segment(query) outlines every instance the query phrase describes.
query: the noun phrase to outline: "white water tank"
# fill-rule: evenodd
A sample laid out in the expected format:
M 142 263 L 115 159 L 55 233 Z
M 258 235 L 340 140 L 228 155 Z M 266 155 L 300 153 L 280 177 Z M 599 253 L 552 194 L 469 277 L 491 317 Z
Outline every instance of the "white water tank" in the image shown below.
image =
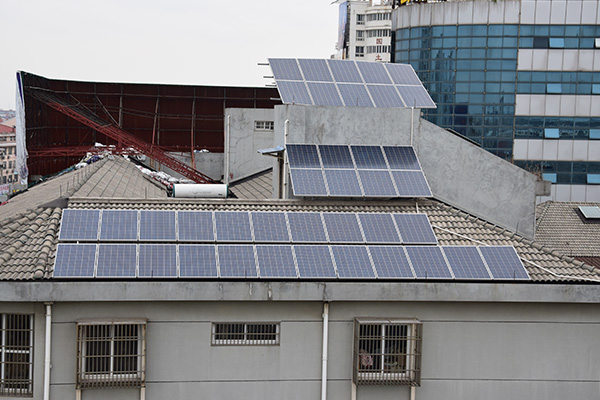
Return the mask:
M 228 186 L 225 184 L 173 184 L 173 197 L 186 198 L 227 198 Z

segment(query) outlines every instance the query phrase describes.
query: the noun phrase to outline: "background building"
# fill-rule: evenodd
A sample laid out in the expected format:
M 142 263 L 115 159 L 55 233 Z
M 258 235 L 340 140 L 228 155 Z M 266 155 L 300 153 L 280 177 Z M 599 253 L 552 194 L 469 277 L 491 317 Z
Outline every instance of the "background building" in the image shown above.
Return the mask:
M 542 199 L 582 201 L 593 201 L 600 198 L 600 74 L 600 10 L 598 1 L 569 0 L 565 1 L 456 1 L 409 4 L 394 9 L 392 20 L 395 33 L 395 62 L 412 64 L 439 108 L 423 111 L 426 119 L 440 126 L 452 129 L 480 144 L 484 149 L 542 176 L 553 183 L 551 196 Z
M 18 175 L 16 171 L 16 144 L 15 119 L 13 118 L 4 122 L 0 123 L 0 195 L 7 193 L 10 189 L 10 184 L 18 182 Z

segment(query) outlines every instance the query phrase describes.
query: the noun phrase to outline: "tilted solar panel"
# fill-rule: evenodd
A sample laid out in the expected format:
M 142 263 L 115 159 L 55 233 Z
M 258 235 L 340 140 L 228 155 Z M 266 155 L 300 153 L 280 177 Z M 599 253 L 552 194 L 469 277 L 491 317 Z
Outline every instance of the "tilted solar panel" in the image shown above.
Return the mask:
M 398 197 L 431 197 L 432 194 L 424 175 L 422 171 L 401 171 L 393 170 L 391 171 L 398 193 Z
M 100 244 L 98 250 L 98 259 L 96 277 L 112 277 L 116 278 L 121 277 L 136 277 L 137 257 L 137 245 L 133 244 Z
M 376 278 L 373 269 L 367 250 L 366 246 L 332 246 L 335 263 L 339 278 Z
M 287 155 L 290 168 L 321 168 L 321 165 L 316 145 L 312 144 L 287 144 L 286 147 Z
M 242 211 L 217 211 L 214 213 L 216 229 L 216 239 L 220 242 L 226 241 L 241 242 L 252 242 L 253 239 L 251 230 L 249 216 L 248 212 Z
M 422 84 L 420 80 L 415 72 L 413 68 L 410 64 L 389 63 L 385 63 L 384 66 L 387 70 L 392 79 L 395 84 L 410 85 L 417 85 L 421 86 Z
M 392 214 L 395 220 L 402 239 L 402 242 L 406 244 L 437 244 L 437 240 L 426 214 L 419 214 L 407 213 L 405 214 Z
M 260 278 L 297 278 L 298 275 L 296 269 L 291 245 L 257 245 L 256 250 L 259 269 Z
M 412 266 L 414 270 L 416 278 L 433 279 L 453 279 L 448 265 L 443 255 L 440 247 L 436 246 L 406 246 L 405 248 Z
M 173 244 L 139 244 L 139 259 L 138 276 L 141 278 L 173 278 L 177 277 L 177 245 Z
M 530 280 L 529 276 L 513 246 L 481 246 L 479 249 L 494 279 L 521 280 Z
M 65 209 L 62 213 L 62 217 L 59 235 L 59 240 L 97 240 L 98 236 L 100 214 L 100 210 L 80 209 Z
M 327 242 L 324 226 L 321 217 L 319 213 L 288 212 L 287 214 L 293 243 L 323 243 Z
M 212 212 L 208 211 L 178 211 L 177 219 L 178 221 L 179 241 L 214 241 L 215 239 L 214 233 L 213 216 Z
M 288 230 L 285 215 L 283 212 L 251 212 L 252 223 L 254 235 L 254 240 L 257 242 L 291 242 Z
M 218 276 L 217 272 L 216 249 L 215 245 L 205 244 L 187 245 L 179 245 L 179 260 L 180 278 L 199 278 L 203 277 L 214 278 Z
M 323 170 L 319 169 L 310 169 L 290 168 L 290 174 L 293 192 L 297 196 L 327 196 L 327 189 L 323 175 Z
M 323 213 L 323 216 L 328 235 L 329 241 L 333 243 L 363 243 L 364 241 L 359 225 L 356 214 L 350 213 Z
M 336 274 L 333 262 L 331 256 L 329 246 L 317 245 L 294 245 L 294 250 L 296 257 L 298 268 L 300 278 L 335 278 Z
M 456 279 L 492 279 L 480 255 L 475 246 L 443 246 L 443 250 Z
M 397 91 L 393 86 L 377 85 L 367 85 L 367 88 L 376 106 L 376 107 L 389 108 L 401 108 L 405 107 L 405 106 Z
M 258 277 L 253 245 L 217 245 L 220 278 L 256 278 Z
M 269 63 L 274 74 L 278 79 L 294 81 L 302 81 L 303 77 L 297 63 L 296 59 L 269 59 Z
M 335 60 L 331 60 L 331 59 L 326 61 L 330 67 L 336 82 L 351 83 L 362 83 L 364 82 L 358 70 L 354 61 Z
M 358 169 L 388 169 L 381 147 L 377 146 L 355 145 L 350 146 L 356 165 Z
M 350 84 L 338 83 L 337 87 L 340 93 L 346 107 L 374 107 L 374 104 L 370 97 L 368 92 L 363 84 Z
M 361 197 L 363 195 L 357 175 L 356 170 L 332 169 L 324 169 L 330 196 L 357 196 Z
M 95 274 L 95 265 L 97 244 L 71 244 L 59 243 L 57 247 L 53 276 L 59 278 L 93 278 Z
M 389 170 L 363 170 L 359 169 L 358 171 L 365 197 L 396 197 L 397 195 Z
M 357 61 L 356 63 L 359 70 L 365 82 L 369 84 L 374 84 L 373 83 L 390 85 L 393 83 L 386 69 L 382 63 L 367 62 L 361 61 Z
M 338 92 L 336 87 L 333 83 L 321 82 L 307 82 L 307 85 L 312 96 L 315 105 L 339 106 L 343 106 L 342 100 Z
M 319 150 L 323 164 L 323 168 L 348 169 L 353 169 L 355 168 L 350 151 L 349 146 L 345 145 L 320 145 Z
M 329 70 L 327 63 L 325 59 L 298 59 L 298 63 L 300 64 L 305 80 L 308 81 L 333 82 L 333 79 Z
M 387 159 L 389 163 L 390 169 L 407 170 L 421 170 L 418 160 L 413 147 L 409 146 L 384 146 L 383 148 Z
M 420 86 L 405 86 L 397 85 L 395 86 L 407 107 L 424 108 L 434 108 L 437 107 L 427 92 Z
M 365 237 L 367 243 L 400 243 L 401 241 L 395 226 L 391 214 L 383 213 L 362 213 L 358 215 Z
M 414 275 L 402 246 L 368 246 L 372 258 L 375 269 L 379 278 L 414 278 Z
M 140 234 L 139 236 L 141 241 L 176 241 L 176 228 L 175 211 L 142 210 L 140 213 Z
M 313 103 L 307 88 L 305 82 L 299 81 L 282 81 L 277 81 L 277 85 L 281 98 L 282 102 L 286 104 L 297 104 L 312 105 Z
M 138 239 L 138 211 L 132 210 L 103 210 L 100 234 L 100 240 L 134 241 Z

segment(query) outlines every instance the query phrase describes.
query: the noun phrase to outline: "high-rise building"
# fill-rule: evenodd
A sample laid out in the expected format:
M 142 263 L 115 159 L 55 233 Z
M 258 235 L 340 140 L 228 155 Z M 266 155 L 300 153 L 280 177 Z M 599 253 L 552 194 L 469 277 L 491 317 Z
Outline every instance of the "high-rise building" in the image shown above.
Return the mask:
M 340 4 L 340 14 L 339 35 L 336 58 L 368 61 L 391 62 L 391 20 L 392 2 L 387 0 L 357 0 L 355 1 L 345 1 Z
M 596 201 L 600 198 L 600 2 L 587 0 L 556 0 L 466 1 L 408 3 L 393 10 L 392 23 L 395 36 L 395 62 L 412 64 L 437 105 L 437 109 L 423 110 L 425 117 L 432 122 L 455 131 L 479 143 L 482 147 L 527 169 L 538 173 L 553 184 L 551 198 L 555 200 Z

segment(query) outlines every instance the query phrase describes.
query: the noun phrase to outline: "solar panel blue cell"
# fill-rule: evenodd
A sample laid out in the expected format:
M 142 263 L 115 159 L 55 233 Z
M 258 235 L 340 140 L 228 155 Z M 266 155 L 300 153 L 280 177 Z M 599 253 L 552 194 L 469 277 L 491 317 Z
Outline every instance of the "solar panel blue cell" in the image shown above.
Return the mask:
M 65 209 L 62 214 L 62 218 L 59 236 L 59 240 L 97 240 L 99 226 L 100 210 L 76 209 Z
M 332 246 L 332 249 L 339 278 L 375 278 L 373 267 L 368 254 L 366 246 Z
M 388 170 L 381 171 L 373 170 L 358 170 L 365 197 L 396 197 L 397 195 L 390 174 Z
M 141 241 L 155 241 L 159 240 L 164 241 L 176 241 L 176 236 L 175 211 L 154 211 L 142 210 L 140 213 L 140 232 L 139 236 Z
M 346 107 L 375 107 L 368 93 L 364 84 L 348 84 L 338 83 L 337 86 Z
M 290 242 L 290 238 L 284 212 L 251 212 L 253 230 L 254 232 L 254 238 L 256 242 Z
M 400 243 L 401 241 L 393 221 L 391 214 L 383 213 L 372 213 L 368 214 L 362 213 L 358 215 L 367 244 L 372 243 Z
M 135 241 L 138 237 L 138 211 L 130 210 L 103 210 L 100 234 L 100 239 L 103 240 Z
M 179 234 L 178 236 L 180 241 L 214 241 L 214 235 L 213 216 L 211 211 L 179 211 L 177 217 Z
M 431 197 L 432 195 L 424 175 L 421 171 L 400 171 L 392 170 L 392 175 L 398 191 L 398 195 L 401 197 Z
M 437 240 L 427 216 L 424 214 L 393 214 L 397 226 L 401 236 L 402 242 L 406 244 L 437 244 Z
M 336 87 L 333 83 L 311 82 L 306 82 L 313 99 L 314 105 L 339 106 L 343 106 L 343 103 L 338 92 Z
M 414 151 L 413 147 L 407 146 L 384 146 L 384 151 L 389 164 L 391 169 L 408 170 L 421 170 L 418 160 Z
M 379 85 L 367 85 L 368 91 L 369 91 L 374 102 L 376 107 L 392 108 L 397 107 L 406 107 L 396 90 L 393 86 Z
M 492 279 L 476 247 L 462 246 L 443 246 L 443 250 L 456 279 Z
M 76 277 L 93 278 L 95 268 L 96 252 L 97 244 L 69 244 L 59 243 L 57 248 L 53 276 L 57 278 L 71 278 Z
M 299 104 L 312 105 L 313 103 L 305 83 L 301 81 L 288 81 L 278 80 L 277 83 L 278 90 L 280 94 L 282 102 L 286 104 Z
M 261 278 L 298 278 L 291 245 L 257 245 L 256 248 L 259 270 Z
M 355 170 L 347 170 L 325 169 L 325 173 L 329 190 L 329 196 L 362 196 L 363 194 L 361 190 L 357 175 Z
M 414 278 L 414 275 L 402 246 L 369 246 L 370 253 L 376 270 L 378 278 Z
M 366 62 L 361 62 L 357 62 L 357 66 L 361 74 L 364 79 L 365 83 L 370 84 L 368 83 L 392 84 L 392 81 L 389 76 L 386 69 L 382 63 Z
M 291 168 L 322 168 L 317 150 L 317 146 L 313 144 L 288 144 L 286 147 L 288 161 Z
M 382 150 L 380 146 L 350 146 L 357 168 L 362 169 L 388 169 Z
M 278 80 L 284 80 L 299 81 L 303 80 L 303 78 L 297 63 L 295 59 L 269 59 L 268 61 L 274 76 Z
M 330 253 L 329 246 L 317 245 L 295 245 L 294 248 L 300 278 L 335 278 L 336 276 L 333 262 Z
M 217 271 L 216 250 L 215 246 L 206 244 L 207 245 L 179 245 L 179 261 L 180 277 L 185 278 L 191 278 L 210 277 L 215 278 L 218 276 Z
M 216 239 L 220 242 L 232 241 L 243 242 L 252 242 L 253 239 L 251 230 L 249 216 L 248 212 L 234 211 L 218 211 L 214 213 L 216 229 Z
M 323 164 L 324 168 L 348 168 L 353 169 L 355 168 L 350 152 L 348 145 L 320 145 L 319 150 Z
M 431 98 L 423 86 L 395 86 L 407 107 L 428 108 L 436 108 L 436 105 Z
M 521 280 L 530 280 L 529 276 L 513 246 L 487 246 L 485 247 L 478 247 L 494 279 Z
M 359 243 L 365 243 L 360 229 L 356 214 L 350 213 L 323 213 L 323 217 L 330 242 Z
M 442 254 L 440 247 L 434 246 L 407 246 L 405 248 L 417 278 L 434 279 L 452 278 L 450 270 Z
M 305 80 L 308 81 L 333 82 L 333 80 L 325 59 L 297 59 L 301 67 Z
M 295 196 L 327 196 L 327 191 L 323 175 L 323 171 L 320 169 L 307 169 L 291 168 L 290 173 L 293 191 Z
M 139 262 L 138 277 L 157 278 L 165 277 L 168 278 L 173 278 L 177 277 L 177 245 L 173 244 L 139 244 Z
M 388 63 L 384 64 L 384 66 L 387 70 L 395 84 L 422 85 L 422 83 L 415 72 L 411 65 L 407 64 Z
M 257 269 L 254 252 L 254 249 L 252 245 L 217 245 L 220 275 L 223 278 L 258 278 Z
M 137 255 L 137 246 L 134 244 L 100 244 L 98 251 L 98 259 L 96 277 L 136 277 Z
M 320 213 L 298 213 L 288 212 L 287 216 L 293 243 L 312 243 L 327 242 L 327 240 Z
M 334 77 L 335 81 L 339 83 L 363 83 L 363 80 L 358 70 L 354 61 L 336 60 L 332 60 L 330 59 L 326 61 L 330 67 Z

